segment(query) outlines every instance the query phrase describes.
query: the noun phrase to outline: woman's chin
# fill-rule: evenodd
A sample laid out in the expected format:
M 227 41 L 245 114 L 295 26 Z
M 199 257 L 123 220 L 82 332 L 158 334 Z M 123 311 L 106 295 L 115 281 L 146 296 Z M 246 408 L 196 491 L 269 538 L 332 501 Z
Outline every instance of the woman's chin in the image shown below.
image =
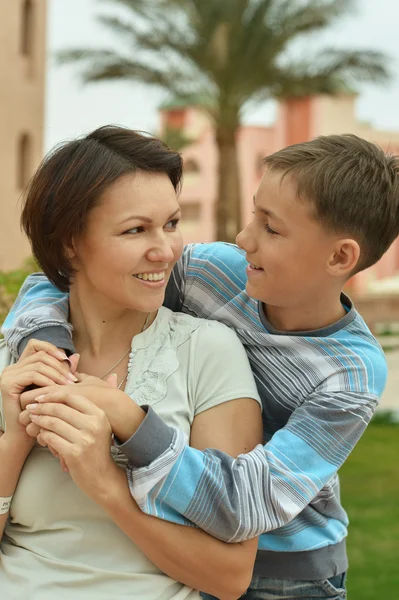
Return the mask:
M 131 298 L 131 300 L 126 308 L 143 312 L 153 312 L 158 310 L 163 304 L 165 297 L 165 289 L 157 291 L 159 292 L 155 294 L 155 293 L 139 295 L 138 294 Z

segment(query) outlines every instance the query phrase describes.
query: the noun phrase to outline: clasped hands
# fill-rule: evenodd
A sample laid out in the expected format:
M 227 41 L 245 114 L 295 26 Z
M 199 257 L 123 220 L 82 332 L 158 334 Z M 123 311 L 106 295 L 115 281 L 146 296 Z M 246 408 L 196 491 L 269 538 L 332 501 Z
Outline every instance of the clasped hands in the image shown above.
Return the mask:
M 54 455 L 60 459 L 63 470 L 68 471 L 79 487 L 87 487 L 95 472 L 97 482 L 105 471 L 114 467 L 110 454 L 113 433 L 122 441 L 126 441 L 134 432 L 143 419 L 143 412 L 127 395 L 116 387 L 116 380 L 112 375 L 107 381 L 75 372 L 79 356 L 73 355 L 68 364 L 66 356 L 50 343 L 31 340 L 17 363 L 5 369 L 1 376 L 1 389 L 7 434 L 13 435 L 16 442 L 20 442 L 32 447 L 37 439 L 38 443 L 49 448 Z M 32 384 L 37 388 L 24 391 Z M 91 489 L 84 490 L 91 496 Z

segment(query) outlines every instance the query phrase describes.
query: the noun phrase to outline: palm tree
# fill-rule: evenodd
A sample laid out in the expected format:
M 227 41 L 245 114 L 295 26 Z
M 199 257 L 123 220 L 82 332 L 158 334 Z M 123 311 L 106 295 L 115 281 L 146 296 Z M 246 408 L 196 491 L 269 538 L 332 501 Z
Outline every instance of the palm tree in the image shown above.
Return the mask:
M 326 29 L 351 9 L 352 0 L 105 0 L 118 6 L 118 15 L 101 14 L 97 20 L 115 35 L 115 47 L 106 49 L 77 49 L 62 51 L 59 56 L 61 62 L 79 62 L 84 83 L 116 79 L 138 81 L 167 90 L 174 97 L 195 101 L 211 115 L 215 128 L 215 137 L 219 152 L 219 179 L 216 206 L 217 239 L 233 241 L 240 224 L 240 189 L 236 150 L 236 134 L 243 108 L 250 102 L 258 102 L 266 99 L 321 93 L 334 94 L 361 81 L 383 81 L 387 79 L 386 58 L 379 52 L 367 50 L 327 48 L 312 55 L 306 49 L 301 57 L 292 58 L 292 42 Z

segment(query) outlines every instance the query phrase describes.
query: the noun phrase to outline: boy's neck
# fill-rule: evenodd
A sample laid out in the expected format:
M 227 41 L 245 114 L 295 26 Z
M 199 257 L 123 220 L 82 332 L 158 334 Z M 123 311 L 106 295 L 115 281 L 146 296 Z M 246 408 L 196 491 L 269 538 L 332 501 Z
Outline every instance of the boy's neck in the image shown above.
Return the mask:
M 320 302 L 315 301 L 307 306 L 283 307 L 279 307 L 263 305 L 264 314 L 272 327 L 278 331 L 297 332 L 323 329 L 334 324 L 345 316 L 346 312 L 339 297 L 338 301 L 332 302 Z

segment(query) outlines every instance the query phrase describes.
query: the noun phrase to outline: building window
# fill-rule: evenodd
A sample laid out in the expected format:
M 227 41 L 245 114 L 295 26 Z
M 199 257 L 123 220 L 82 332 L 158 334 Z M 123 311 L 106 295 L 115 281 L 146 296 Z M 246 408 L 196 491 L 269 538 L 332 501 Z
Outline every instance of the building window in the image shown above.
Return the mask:
M 184 163 L 184 172 L 187 173 L 192 173 L 197 174 L 200 172 L 200 168 L 197 162 L 193 159 L 187 159 Z
M 29 57 L 32 55 L 33 47 L 33 29 L 34 13 L 33 4 L 32 0 L 24 0 L 22 7 L 21 34 L 21 46 L 20 48 L 22 56 Z
M 186 203 L 182 203 L 181 205 L 182 225 L 196 225 L 200 224 L 201 216 L 201 202 L 188 202 Z
M 29 134 L 25 133 L 20 136 L 18 143 L 17 156 L 17 187 L 20 191 L 24 190 L 28 183 L 31 175 L 31 139 Z
M 189 158 L 184 161 L 184 184 L 185 188 L 194 186 L 195 188 L 199 184 L 201 179 L 201 175 L 200 168 L 198 162 L 194 159 Z

